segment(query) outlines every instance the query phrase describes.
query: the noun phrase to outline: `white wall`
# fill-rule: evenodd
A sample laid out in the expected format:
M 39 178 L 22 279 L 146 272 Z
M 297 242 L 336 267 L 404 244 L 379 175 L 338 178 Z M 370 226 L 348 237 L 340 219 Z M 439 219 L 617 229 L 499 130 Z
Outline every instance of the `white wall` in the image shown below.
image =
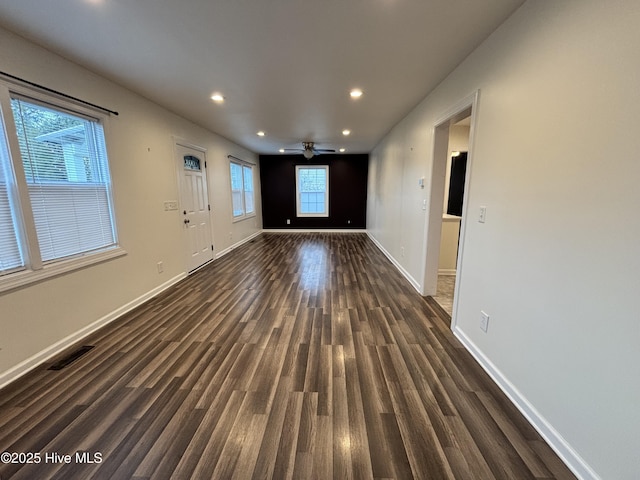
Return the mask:
M 255 191 L 257 217 L 232 223 L 228 154 L 257 163 L 256 155 L 72 63 L 4 30 L 0 30 L 0 66 L 10 73 L 118 111 L 120 116 L 111 116 L 108 121 L 107 140 L 115 201 L 115 210 L 120 242 L 128 255 L 26 287 L 0 294 L 0 386 L 62 346 L 98 324 L 112 319 L 125 309 L 183 277 L 186 270 L 180 211 L 165 212 L 163 201 L 179 200 L 174 152 L 174 137 L 207 148 L 209 193 L 213 211 L 212 226 L 215 251 L 218 255 L 260 231 L 262 225 L 259 184 Z M 161 260 L 164 264 L 164 272 L 159 274 L 155 265 Z M 255 178 L 259 180 L 259 168 L 255 169 Z
M 640 316 L 636 301 L 640 285 L 640 187 L 640 115 L 639 1 L 565 1 L 529 1 L 490 37 L 380 143 L 371 156 L 368 224 L 370 233 L 412 279 L 424 279 L 421 251 L 427 212 L 420 209 L 421 193 L 413 179 L 431 174 L 434 126 L 450 108 L 479 88 L 480 92 L 472 153 L 471 176 L 455 332 L 583 478 L 636 479 L 640 470 Z M 491 315 L 487 334 L 479 329 L 480 309 Z M 476 222 L 480 205 L 488 206 L 486 224 Z M 397 187 L 402 187 L 402 195 L 393 195 Z

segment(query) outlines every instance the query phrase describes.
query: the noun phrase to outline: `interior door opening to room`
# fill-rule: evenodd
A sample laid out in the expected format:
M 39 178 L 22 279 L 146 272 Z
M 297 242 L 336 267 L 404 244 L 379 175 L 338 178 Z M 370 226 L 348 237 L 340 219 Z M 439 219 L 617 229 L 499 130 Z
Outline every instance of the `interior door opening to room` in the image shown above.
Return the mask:
M 478 92 L 453 107 L 436 125 L 434 133 L 434 150 L 429 218 L 426 235 L 426 242 L 424 294 L 432 297 L 451 316 L 452 328 L 456 321 L 456 307 L 461 278 L 460 273 L 463 259 L 465 223 L 466 219 L 468 193 L 470 182 L 472 138 L 475 120 L 474 113 Z
M 176 143 L 176 158 L 180 191 L 180 220 L 184 233 L 184 244 L 187 272 L 192 272 L 212 260 L 214 255 L 212 240 L 210 208 L 207 185 L 205 151 L 191 146 Z

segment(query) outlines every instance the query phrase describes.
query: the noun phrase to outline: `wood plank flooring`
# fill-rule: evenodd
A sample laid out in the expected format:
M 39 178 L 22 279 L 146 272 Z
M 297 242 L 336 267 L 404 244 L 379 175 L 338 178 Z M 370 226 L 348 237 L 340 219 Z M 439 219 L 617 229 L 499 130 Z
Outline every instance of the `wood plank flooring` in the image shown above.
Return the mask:
M 40 463 L 0 463 L 0 479 L 350 479 L 570 479 L 571 473 L 478 366 L 450 332 L 446 315 L 420 297 L 364 233 L 263 234 L 81 342 L 96 347 L 62 370 L 52 371 L 44 365 L 0 391 L 0 451 L 40 454 Z M 72 456 L 68 465 L 51 456 L 55 454 Z M 93 464 L 76 457 L 76 452 L 85 452 Z

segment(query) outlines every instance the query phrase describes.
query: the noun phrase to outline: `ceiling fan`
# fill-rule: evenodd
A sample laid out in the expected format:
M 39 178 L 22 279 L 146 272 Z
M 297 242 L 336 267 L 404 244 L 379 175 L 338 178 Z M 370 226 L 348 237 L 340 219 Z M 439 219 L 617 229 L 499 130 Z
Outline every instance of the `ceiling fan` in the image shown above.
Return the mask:
M 285 151 L 302 152 L 302 153 L 306 159 L 311 159 L 313 156 L 322 154 L 335 153 L 335 150 L 331 149 L 319 149 L 315 148 L 314 142 L 302 142 L 303 149 L 285 149 Z

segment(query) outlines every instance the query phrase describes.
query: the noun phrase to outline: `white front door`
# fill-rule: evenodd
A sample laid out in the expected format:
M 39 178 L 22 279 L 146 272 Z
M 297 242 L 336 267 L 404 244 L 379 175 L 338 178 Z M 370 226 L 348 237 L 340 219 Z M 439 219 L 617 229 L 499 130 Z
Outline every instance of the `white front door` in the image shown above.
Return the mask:
M 180 206 L 182 226 L 185 232 L 185 239 L 187 262 L 187 270 L 192 271 L 213 259 L 213 247 L 211 238 L 210 211 L 207 188 L 205 152 L 176 143 L 177 158 L 180 183 L 180 191 L 181 199 Z

